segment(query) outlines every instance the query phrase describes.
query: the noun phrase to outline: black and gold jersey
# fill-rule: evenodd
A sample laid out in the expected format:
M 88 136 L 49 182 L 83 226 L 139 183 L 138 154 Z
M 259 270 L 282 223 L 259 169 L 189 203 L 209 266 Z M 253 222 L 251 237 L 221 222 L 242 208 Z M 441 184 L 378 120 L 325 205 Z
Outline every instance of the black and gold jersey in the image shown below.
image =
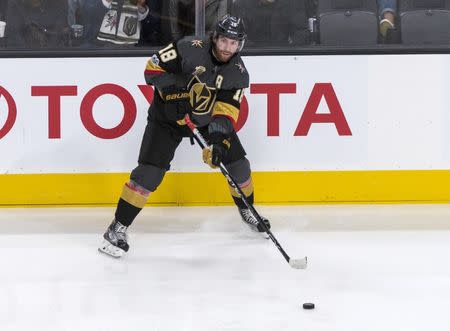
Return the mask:
M 246 68 L 239 54 L 231 58 L 230 62 L 222 63 L 216 60 L 212 53 L 212 42 L 210 38 L 201 39 L 194 37 L 186 37 L 175 43 L 171 43 L 152 56 L 148 61 L 145 71 L 146 82 L 154 86 L 156 91 L 155 96 L 163 103 L 181 99 L 188 98 L 193 110 L 191 117 L 199 126 L 207 125 L 213 116 L 225 116 L 235 124 L 239 114 L 240 104 L 244 94 L 244 89 L 249 86 L 249 76 Z

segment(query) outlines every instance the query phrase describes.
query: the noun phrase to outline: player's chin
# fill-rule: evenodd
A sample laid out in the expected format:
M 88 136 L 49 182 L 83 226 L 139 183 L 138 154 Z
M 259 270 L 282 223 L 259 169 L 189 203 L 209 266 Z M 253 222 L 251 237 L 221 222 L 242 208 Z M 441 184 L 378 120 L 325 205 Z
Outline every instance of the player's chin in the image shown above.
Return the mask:
M 223 52 L 219 52 L 219 60 L 223 62 L 228 62 L 231 58 L 233 54 L 231 53 Z

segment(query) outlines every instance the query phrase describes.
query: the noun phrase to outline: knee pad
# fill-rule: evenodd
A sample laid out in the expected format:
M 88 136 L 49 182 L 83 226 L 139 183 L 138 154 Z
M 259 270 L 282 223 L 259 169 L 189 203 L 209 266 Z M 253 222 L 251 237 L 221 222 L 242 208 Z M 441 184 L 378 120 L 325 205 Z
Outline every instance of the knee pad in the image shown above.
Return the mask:
M 250 178 L 251 174 L 250 164 L 248 160 L 244 157 L 232 163 L 226 165 L 227 170 L 228 170 L 235 180 L 239 183 L 244 183 Z
M 161 182 L 165 174 L 166 170 L 152 165 L 146 164 L 139 164 L 132 172 L 130 176 L 130 180 L 147 190 L 151 192 L 155 191 Z
M 234 162 L 227 165 L 227 169 L 233 178 L 234 178 L 247 198 L 253 194 L 253 181 L 252 183 L 250 164 L 248 160 L 245 157 Z M 235 197 L 240 197 L 235 190 L 231 185 L 230 188 L 230 193 Z

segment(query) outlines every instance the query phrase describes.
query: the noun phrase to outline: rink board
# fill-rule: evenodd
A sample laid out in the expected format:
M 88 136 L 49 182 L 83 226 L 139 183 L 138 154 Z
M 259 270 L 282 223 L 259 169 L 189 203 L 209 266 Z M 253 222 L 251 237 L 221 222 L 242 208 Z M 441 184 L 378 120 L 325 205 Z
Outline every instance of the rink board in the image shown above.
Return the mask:
M 253 177 L 255 185 L 257 203 L 264 204 L 339 203 L 432 203 L 450 202 L 450 171 L 437 171 L 406 171 L 306 172 L 255 172 Z M 0 190 L 1 205 L 106 205 L 117 203 L 123 184 L 128 180 L 128 174 L 47 174 L 43 175 L 0 175 L 0 187 L 9 189 Z M 158 191 L 151 195 L 148 205 L 219 205 L 232 203 L 227 185 L 222 175 L 218 173 L 168 173 Z
M 258 203 L 362 202 L 450 202 L 449 176 L 450 159 L 450 55 L 340 55 L 336 56 L 280 56 L 248 57 L 244 59 L 251 78 L 243 103 L 238 124 L 238 133 L 248 154 L 254 175 Z M 135 167 L 141 138 L 145 126 L 148 106 L 153 96 L 153 90 L 144 83 L 143 72 L 147 58 L 58 58 L 52 59 L 0 59 L 0 98 L 0 205 L 115 204 L 130 171 Z M 211 172 L 202 162 L 199 149 L 185 141 L 180 145 L 171 168 L 159 191 L 152 196 L 151 202 L 158 204 L 225 204 L 231 202 L 226 185 L 220 174 Z M 17 75 L 26 68 L 27 75 Z

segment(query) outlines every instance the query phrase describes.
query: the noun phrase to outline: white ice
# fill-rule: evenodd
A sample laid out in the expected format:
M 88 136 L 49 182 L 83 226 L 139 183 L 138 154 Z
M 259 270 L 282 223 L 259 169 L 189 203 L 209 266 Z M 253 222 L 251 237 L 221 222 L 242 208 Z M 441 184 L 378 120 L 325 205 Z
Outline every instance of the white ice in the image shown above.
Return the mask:
M 288 265 L 272 242 L 253 234 L 241 224 L 234 207 L 147 207 L 137 218 L 130 231 L 131 248 L 126 258 L 114 259 L 96 252 L 103 233 L 113 216 L 114 208 L 76 208 L 0 209 L 0 331 L 83 331 L 98 330 L 155 331 L 276 330 L 379 331 L 450 330 L 450 205 L 335 205 L 329 206 L 262 206 L 258 209 L 271 220 L 274 234 L 291 257 L 296 258 L 308 255 L 309 265 L 306 270 L 295 270 Z M 316 310 L 306 311 L 300 306 L 305 302 L 315 302 Z

